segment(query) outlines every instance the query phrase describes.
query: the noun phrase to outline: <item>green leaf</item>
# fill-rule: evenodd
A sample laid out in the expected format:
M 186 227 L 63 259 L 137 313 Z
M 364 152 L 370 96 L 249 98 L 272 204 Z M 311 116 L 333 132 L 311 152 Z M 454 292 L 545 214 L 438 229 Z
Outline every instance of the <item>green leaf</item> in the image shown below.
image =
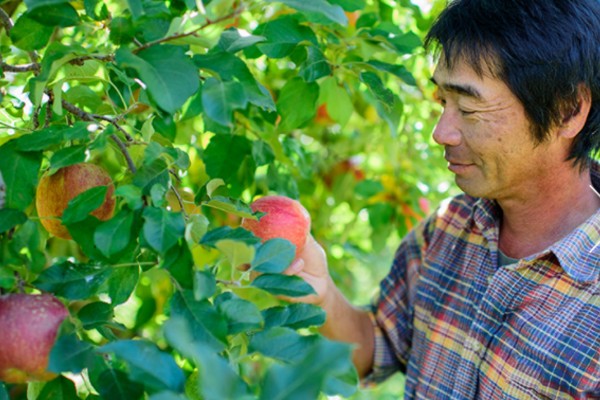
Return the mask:
M 77 395 L 75 384 L 70 380 L 62 376 L 47 383 L 46 383 L 36 400 L 79 400 L 79 397 Z
M 376 102 L 375 107 L 379 115 L 385 120 L 388 125 L 390 132 L 393 137 L 397 136 L 401 118 L 403 114 L 404 109 L 403 104 L 397 95 L 393 94 L 393 99 L 391 103 L 385 104 L 381 102 Z
M 211 178 L 220 178 L 227 181 L 238 172 L 245 158 L 251 156 L 252 148 L 251 143 L 246 137 L 235 135 L 216 135 L 211 140 L 204 152 L 203 159 L 206 166 L 206 171 Z
M 319 87 L 317 83 L 313 82 L 307 83 L 301 78 L 297 77 L 288 81 L 282 89 L 277 102 L 277 109 L 282 119 L 280 129 L 285 132 L 304 126 L 313 119 L 316 113 L 316 103 L 319 96 Z
M 73 6 L 68 3 L 64 3 L 55 5 L 38 7 L 28 13 L 29 17 L 44 25 L 51 27 L 70 27 L 79 24 L 80 20 L 77 12 Z
M 163 254 L 178 242 L 178 240 L 184 236 L 185 230 L 185 222 L 181 213 L 173 213 L 161 208 L 149 207 L 144 209 L 143 216 L 144 220 L 143 231 L 144 237 L 150 246 L 159 253 Z
M 267 372 L 261 386 L 262 390 L 260 400 L 300 400 L 317 398 L 329 377 L 343 373 L 352 368 L 350 359 L 351 349 L 349 345 L 323 339 L 315 341 L 311 347 L 305 350 L 303 360 L 298 365 L 273 365 Z
M 179 284 L 182 288 L 191 289 L 193 286 L 193 272 L 194 260 L 186 242 L 181 242 L 169 249 L 164 256 L 160 267 L 167 269 L 171 275 Z
M 242 228 L 236 228 L 234 229 L 228 226 L 224 226 L 212 230 L 206 233 L 200 242 L 200 244 L 215 247 L 218 242 L 223 240 L 228 239 L 245 243 L 249 245 L 254 245 L 260 243 L 260 239 L 247 230 Z
M 309 46 L 307 49 L 307 58 L 300 68 L 299 74 L 306 82 L 313 82 L 323 77 L 331 74 L 332 70 L 327 60 L 319 48 L 315 46 Z
M 102 0 L 84 0 L 84 4 L 86 15 L 97 21 L 101 21 L 109 18 L 109 14 L 106 6 Z
M 181 369 L 170 354 L 160 351 L 158 347 L 153 343 L 141 340 L 120 340 L 103 346 L 98 350 L 103 353 L 111 353 L 124 362 L 129 366 L 129 376 L 131 380 L 142 384 L 151 391 L 172 390 L 178 392 L 183 392 L 185 381 L 185 377 Z
M 129 7 L 129 9 L 134 19 L 136 19 L 140 17 L 144 14 L 144 7 L 142 1 L 143 0 L 127 0 L 127 3 Z
M 332 4 L 341 6 L 345 11 L 351 12 L 364 9 L 366 5 L 366 1 L 364 0 L 328 0 L 329 3 Z
M 0 147 L 0 172 L 4 181 L 6 188 L 5 207 L 25 211 L 33 200 L 38 180 L 38 172 L 41 166 L 42 156 L 41 152 L 22 152 L 16 151 L 14 141 L 11 141 Z
M 83 145 L 79 146 L 72 146 L 64 148 L 58 151 L 51 157 L 50 162 L 50 168 L 54 169 L 58 169 L 85 161 L 86 155 L 87 147 Z
M 68 127 L 63 131 L 64 139 L 72 141 L 75 140 L 88 140 L 90 136 L 92 124 L 88 122 L 79 121 Z
M 75 373 L 79 373 L 93 362 L 96 356 L 94 352 L 93 346 L 89 343 L 79 340 L 75 334 L 68 334 L 58 338 L 53 346 L 49 356 L 48 370 L 57 373 L 68 372 Z
M 69 201 L 67 208 L 63 211 L 62 220 L 63 224 L 67 225 L 84 220 L 89 214 L 102 205 L 106 196 L 108 188 L 107 186 L 96 186 L 81 193 Z
M 16 282 L 16 278 L 14 272 L 11 270 L 7 268 L 0 268 L 0 288 L 10 289 L 14 286 Z
M 189 217 L 186 225 L 185 240 L 190 244 L 195 244 L 199 243 L 202 238 L 208 230 L 210 222 L 204 215 L 194 214 Z
M 410 54 L 416 49 L 422 46 L 422 42 L 419 36 L 413 32 L 408 32 L 402 35 L 398 35 L 388 40 L 396 49 L 400 54 Z
M 253 217 L 253 212 L 251 208 L 247 204 L 240 200 L 226 197 L 222 196 L 216 196 L 209 201 L 201 203 L 202 205 L 224 211 L 230 214 L 236 215 L 240 217 L 245 218 Z
M 246 331 L 259 329 L 263 324 L 263 317 L 256 305 L 249 301 L 234 297 L 233 298 L 220 302 L 217 308 L 220 313 L 225 317 L 228 322 L 228 328 L 229 334 L 235 334 Z
M 0 400 L 9 400 L 8 393 L 6 390 L 5 385 L 2 383 L 0 383 Z
M 194 360 L 198 367 L 198 381 L 193 383 L 197 384 L 203 399 L 208 400 L 235 399 L 245 399 L 249 394 L 249 389 L 247 385 L 233 369 L 230 363 L 217 354 L 216 351 L 194 337 L 193 328 L 186 320 L 179 318 L 172 318 L 165 323 L 165 328 L 164 333 L 167 340 L 171 345 L 187 358 Z
M 186 320 L 190 327 L 194 341 L 201 342 L 220 352 L 224 349 L 227 341 L 228 327 L 227 321 L 220 315 L 208 300 L 203 300 L 199 301 L 194 298 L 194 292 L 189 290 L 185 290 L 180 292 L 176 292 L 171 300 L 171 313 L 172 317 L 180 317 Z
M 379 101 L 381 103 L 386 106 L 393 103 L 394 99 L 393 96 L 393 92 L 389 89 L 385 87 L 382 81 L 376 73 L 370 72 L 362 72 L 360 76 L 361 81 L 366 84 Z
M 276 238 L 267 241 L 257 248 L 256 254 L 251 264 L 251 269 L 258 272 L 269 273 L 281 273 L 287 269 L 295 257 L 296 247 L 290 241 L 283 239 Z
M 215 247 L 223 253 L 229 261 L 232 267 L 236 267 L 250 263 L 254 257 L 255 253 L 254 247 L 243 242 L 234 240 L 227 239 L 223 239 L 216 242 Z
M 18 225 L 24 224 L 27 220 L 27 215 L 21 211 L 15 209 L 5 208 L 0 210 L 0 233 L 6 232 Z
M 114 316 L 113 308 L 110 304 L 98 301 L 87 304 L 79 310 L 77 316 L 81 322 L 84 329 L 89 330 L 108 323 L 111 321 Z
M 296 303 L 285 306 L 279 306 L 266 309 L 262 311 L 266 329 L 278 326 L 287 327 L 297 330 L 297 329 L 306 328 L 312 326 L 321 326 L 325 321 L 326 315 L 322 308 L 310 304 Z
M 99 225 L 96 229 L 94 235 L 94 243 L 103 255 L 109 258 L 123 250 L 127 247 L 130 241 L 134 215 L 131 211 L 123 210 L 111 219 Z
M 28 16 L 27 14 L 24 14 L 18 18 L 10 32 L 10 37 L 14 46 L 26 51 L 33 51 L 41 49 L 47 45 L 54 30 L 54 28 L 41 24 Z
M 335 78 L 329 78 L 322 81 L 320 88 L 320 93 L 319 104 L 324 103 L 326 104 L 328 114 L 332 119 L 343 127 L 347 124 L 353 112 L 354 108 L 351 98 L 346 89 L 338 85 L 338 84 Z
M 62 125 L 55 125 L 27 135 L 24 135 L 15 140 L 18 150 L 23 151 L 34 151 L 45 150 L 55 145 L 62 143 L 65 139 L 65 133 L 68 131 L 69 127 Z
M 191 59 L 185 54 L 186 48 L 172 45 L 158 45 L 144 50 L 135 55 L 128 50 L 123 48 L 117 50 L 115 57 L 118 65 L 122 68 L 133 68 L 147 87 L 150 96 L 159 107 L 170 114 L 174 113 L 199 89 L 199 80 L 198 73 Z
M 211 298 L 215 294 L 217 289 L 215 276 L 209 271 L 197 271 L 194 275 L 194 298 L 199 301 Z
M 95 217 L 91 215 L 82 220 L 68 225 L 67 228 L 73 239 L 80 246 L 83 253 L 88 257 L 93 260 L 104 262 L 108 261 L 97 248 L 94 243 L 93 237 L 95 230 L 102 222 Z
M 95 389 L 96 389 L 103 399 L 118 400 L 130 400 L 143 398 L 143 386 L 129 380 L 126 373 L 113 369 L 107 368 L 98 374 L 94 374 L 90 373 L 90 379 Z
M 149 164 L 145 164 L 140 167 L 133 178 L 133 184 L 143 189 L 143 194 L 149 194 L 152 187 L 156 184 L 162 185 L 163 187 L 167 188 L 169 184 L 169 175 L 168 166 L 162 158 L 159 158 Z
M 268 2 L 279 2 L 287 5 L 299 11 L 308 13 L 321 15 L 333 22 L 343 25 L 347 25 L 348 21 L 343 8 L 337 5 L 333 5 L 324 0 L 312 0 L 308 1 L 298 0 L 268 0 Z
M 242 36 L 237 29 L 231 29 L 223 32 L 218 43 L 217 47 L 225 51 L 230 53 L 234 53 L 244 49 L 255 44 L 265 41 L 266 37 L 250 35 Z
M 255 140 L 252 144 L 252 155 L 257 166 L 267 165 L 273 162 L 275 158 L 275 155 L 272 147 L 266 142 L 262 140 Z
M 149 397 L 149 400 L 189 400 L 189 399 L 185 394 L 172 392 L 173 391 L 164 391 L 153 395 Z
M 301 278 L 297 276 L 293 276 L 274 274 L 262 274 L 255 279 L 252 283 L 252 286 L 262 289 L 274 295 L 282 295 L 292 297 L 299 297 L 316 293 L 313 288 Z
M 115 306 L 123 303 L 129 299 L 139 280 L 140 272 L 139 266 L 135 265 L 126 267 L 113 268 L 110 278 L 108 280 L 108 294 L 111 299 L 112 306 Z
M 68 0 L 25 0 L 24 2 L 27 7 L 30 11 L 36 8 L 41 7 L 52 5 L 57 5 L 67 3 L 70 1 Z
M 131 42 L 134 38 L 136 29 L 130 16 L 125 17 L 116 17 L 111 19 L 109 26 L 109 32 L 110 30 L 109 38 L 113 43 L 117 45 L 124 44 Z
M 252 335 L 250 340 L 249 347 L 249 352 L 257 352 L 274 359 L 287 363 L 295 363 L 300 361 L 306 356 L 306 352 L 317 339 L 317 336 L 304 336 L 288 328 L 276 327 Z
M 208 78 L 205 83 L 202 90 L 202 100 L 203 108 L 207 116 L 222 125 L 232 127 L 233 110 L 243 109 L 247 106 L 248 100 L 245 94 L 243 87 L 239 82 L 233 81 L 226 82 L 220 81 L 214 78 Z
M 308 27 L 300 24 L 296 17 L 287 15 L 268 22 L 258 27 L 253 33 L 259 36 L 264 36 L 267 40 L 256 45 L 258 49 L 269 58 L 282 58 L 290 55 L 301 42 L 308 42 L 318 46 L 318 41 L 313 31 Z
M 96 266 L 84 264 L 75 264 L 67 261 L 54 265 L 43 271 L 32 284 L 41 290 L 51 292 L 58 296 L 66 298 L 70 300 L 77 300 L 86 299 L 94 295 L 98 294 L 102 286 L 110 276 L 111 272 L 109 267 L 103 266 Z
M 381 71 L 387 72 L 392 74 L 398 77 L 408 84 L 412 86 L 416 86 L 417 84 L 415 79 L 411 72 L 403 65 L 395 64 L 390 64 L 375 60 L 369 60 L 368 64 Z
M 142 197 L 143 195 L 142 190 L 140 187 L 132 185 L 124 185 L 118 187 L 115 191 L 115 196 L 123 197 L 124 200 L 132 210 L 136 210 L 140 209 L 144 205 Z

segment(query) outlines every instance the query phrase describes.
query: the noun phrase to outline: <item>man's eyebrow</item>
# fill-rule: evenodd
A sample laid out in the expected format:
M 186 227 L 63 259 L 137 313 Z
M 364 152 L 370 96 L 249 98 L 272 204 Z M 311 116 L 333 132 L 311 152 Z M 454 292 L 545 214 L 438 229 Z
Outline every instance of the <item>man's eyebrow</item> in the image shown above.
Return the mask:
M 448 92 L 452 92 L 479 100 L 483 100 L 483 97 L 479 91 L 475 88 L 469 85 L 461 85 L 449 83 L 444 84 L 440 85 L 436 82 L 435 78 L 431 77 L 430 80 L 433 84 Z

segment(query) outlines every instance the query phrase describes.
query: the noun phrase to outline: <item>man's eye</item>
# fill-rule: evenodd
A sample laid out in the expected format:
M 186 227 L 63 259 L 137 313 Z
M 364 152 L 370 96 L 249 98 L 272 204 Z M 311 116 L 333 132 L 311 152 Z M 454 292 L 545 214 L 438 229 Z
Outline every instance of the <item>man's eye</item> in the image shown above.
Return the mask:
M 475 113 L 475 111 L 469 111 L 461 109 L 459 109 L 459 112 L 463 115 L 471 115 Z

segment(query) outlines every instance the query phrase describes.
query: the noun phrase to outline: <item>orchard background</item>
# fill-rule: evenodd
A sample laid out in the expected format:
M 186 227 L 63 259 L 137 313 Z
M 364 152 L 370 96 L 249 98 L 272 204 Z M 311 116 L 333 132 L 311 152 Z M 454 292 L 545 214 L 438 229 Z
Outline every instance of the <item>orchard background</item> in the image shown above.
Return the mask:
M 316 329 L 325 318 L 319 308 L 282 302 L 275 295 L 302 296 L 311 290 L 302 280 L 281 274 L 294 251 L 284 242 L 261 242 L 239 226 L 242 217 L 252 217 L 249 203 L 267 193 L 297 198 L 312 215 L 312 233 L 327 251 L 332 276 L 341 289 L 356 304 L 367 304 L 390 265 L 395 248 L 406 232 L 453 190 L 440 148 L 430 139 L 440 109 L 432 103 L 431 62 L 420 42 L 444 1 L 374 0 L 106 0 L 28 0 L 1 2 L 0 159 L 0 292 L 52 293 L 70 309 L 50 357 L 49 369 L 59 374 L 55 380 L 19 385 L 0 384 L 0 399 L 225 399 L 400 398 L 403 381 L 399 374 L 377 388 L 359 388 L 349 359 L 350 347 L 321 338 Z M 113 218 L 103 222 L 90 215 L 105 192 L 92 189 L 74 198 L 63 220 L 74 240 L 64 240 L 46 233 L 37 215 L 34 196 L 41 176 L 83 161 L 103 167 L 113 179 L 117 206 Z M 250 280 L 250 272 L 237 268 L 246 263 L 269 279 Z

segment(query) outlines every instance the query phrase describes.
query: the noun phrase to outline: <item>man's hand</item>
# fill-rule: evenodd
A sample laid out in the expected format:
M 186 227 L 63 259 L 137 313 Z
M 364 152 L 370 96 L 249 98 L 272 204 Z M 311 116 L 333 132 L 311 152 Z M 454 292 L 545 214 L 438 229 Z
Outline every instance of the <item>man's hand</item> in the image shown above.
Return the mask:
M 322 307 L 327 314 L 326 322 L 320 329 L 321 333 L 331 339 L 351 343 L 356 346 L 353 355 L 353 361 L 360 376 L 364 377 L 370 370 L 373 364 L 374 342 L 374 331 L 367 312 L 358 308 L 353 307 L 345 298 L 335 285 L 328 272 L 326 253 L 310 234 L 303 251 L 284 273 L 301 277 L 312 286 L 317 294 L 296 298 L 283 298 L 291 302 L 301 302 L 313 304 Z
M 299 302 L 312 304 L 323 307 L 325 302 L 328 298 L 327 293 L 333 289 L 334 285 L 329 275 L 327 263 L 326 255 L 323 249 L 309 233 L 304 249 L 284 273 L 288 275 L 295 275 L 303 278 L 306 282 L 312 286 L 316 293 L 312 295 L 297 298 L 286 297 L 282 297 L 286 300 L 292 302 Z

